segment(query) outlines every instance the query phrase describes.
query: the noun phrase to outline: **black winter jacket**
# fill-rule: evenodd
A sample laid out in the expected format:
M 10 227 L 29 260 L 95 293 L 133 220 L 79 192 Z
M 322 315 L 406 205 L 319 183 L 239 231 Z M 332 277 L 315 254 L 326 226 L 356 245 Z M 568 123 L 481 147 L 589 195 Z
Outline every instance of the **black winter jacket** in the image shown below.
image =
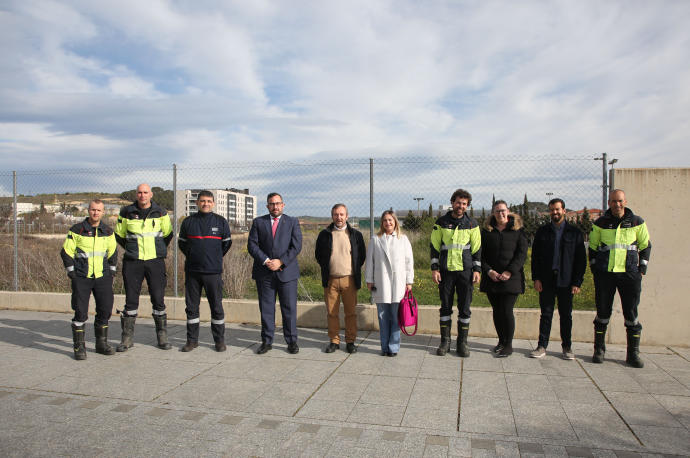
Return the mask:
M 558 272 L 558 286 L 581 286 L 586 268 L 586 252 L 583 233 L 576 227 L 565 221 L 560 246 L 560 264 Z M 531 264 L 532 281 L 537 280 L 550 283 L 553 279 L 553 265 L 554 249 L 556 233 L 552 223 L 547 223 L 539 228 L 535 235 L 532 247 Z
M 330 276 L 330 259 L 332 251 L 332 232 L 336 230 L 333 222 L 328 227 L 320 232 L 317 238 L 315 249 L 315 257 L 321 268 L 322 285 L 325 289 L 328 285 L 328 281 Z M 361 233 L 346 223 L 350 242 L 352 258 L 352 271 L 357 290 L 361 288 L 361 269 L 366 259 L 366 249 L 363 237 Z
M 527 256 L 528 243 L 522 229 L 522 222 L 519 215 L 509 214 L 509 221 L 507 227 L 502 231 L 498 231 L 495 227 L 495 219 L 492 215 L 481 231 L 482 245 L 482 275 L 480 285 L 480 291 L 490 293 L 519 294 L 524 293 L 525 285 L 525 278 L 523 266 Z M 501 273 L 507 271 L 511 272 L 511 278 L 506 281 L 493 282 L 487 273 L 491 270 Z
M 230 248 L 232 243 L 229 225 L 226 219 L 218 214 L 198 212 L 183 220 L 179 233 L 178 246 L 185 255 L 185 271 L 210 274 L 222 273 L 223 267 L 223 257 Z

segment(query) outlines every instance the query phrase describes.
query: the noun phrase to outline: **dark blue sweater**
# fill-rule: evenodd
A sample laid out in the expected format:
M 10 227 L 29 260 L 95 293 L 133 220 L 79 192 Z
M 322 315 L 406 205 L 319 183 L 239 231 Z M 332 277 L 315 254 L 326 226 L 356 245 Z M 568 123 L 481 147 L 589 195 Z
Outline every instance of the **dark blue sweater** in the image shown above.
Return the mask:
M 218 214 L 197 212 L 184 220 L 180 229 L 178 241 L 179 248 L 186 255 L 185 266 L 185 271 L 210 274 L 222 273 L 223 267 L 223 257 L 232 245 L 230 228 L 227 220 Z

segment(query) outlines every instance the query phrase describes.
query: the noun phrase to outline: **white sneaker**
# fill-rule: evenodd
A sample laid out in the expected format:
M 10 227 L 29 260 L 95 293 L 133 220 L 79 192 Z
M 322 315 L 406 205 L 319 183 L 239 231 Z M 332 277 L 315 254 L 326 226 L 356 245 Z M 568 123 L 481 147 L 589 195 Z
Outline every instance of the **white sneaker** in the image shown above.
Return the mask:
M 563 348 L 563 359 L 568 360 L 574 360 L 575 358 L 575 356 L 570 347 L 565 347 L 567 348 Z
M 537 348 L 530 353 L 530 357 L 533 358 L 541 358 L 545 356 L 546 355 L 546 351 L 544 347 L 540 346 L 537 347 Z

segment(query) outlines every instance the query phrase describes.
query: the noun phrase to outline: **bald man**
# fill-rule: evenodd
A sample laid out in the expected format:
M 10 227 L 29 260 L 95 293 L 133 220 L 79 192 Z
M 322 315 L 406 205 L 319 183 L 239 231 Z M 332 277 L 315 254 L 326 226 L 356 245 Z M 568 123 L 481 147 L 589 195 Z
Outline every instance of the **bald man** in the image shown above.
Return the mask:
M 639 346 L 642 327 L 638 319 L 638 307 L 640 300 L 642 276 L 646 274 L 651 248 L 650 238 L 645 221 L 626 207 L 627 201 L 623 190 L 617 189 L 610 192 L 608 201 L 609 209 L 594 222 L 589 238 L 589 259 L 595 287 L 595 300 L 597 311 L 594 323 L 594 351 L 592 362 L 603 363 L 605 351 L 605 335 L 610 318 L 615 294 L 618 290 L 621 301 L 627 335 L 627 350 L 626 361 L 629 366 L 642 369 L 643 363 L 639 356 Z
M 143 182 L 136 188 L 136 202 L 121 208 L 115 232 L 116 241 L 125 249 L 122 271 L 126 297 L 125 308 L 121 315 L 122 339 L 116 350 L 121 353 L 133 346 L 134 325 L 137 317 L 141 288 L 144 278 L 146 278 L 153 309 L 152 314 L 154 319 L 159 348 L 167 350 L 171 348 L 167 336 L 167 318 L 164 301 L 166 278 L 165 259 L 167 255 L 167 247 L 173 236 L 170 218 L 166 210 L 152 200 L 153 194 L 149 185 Z

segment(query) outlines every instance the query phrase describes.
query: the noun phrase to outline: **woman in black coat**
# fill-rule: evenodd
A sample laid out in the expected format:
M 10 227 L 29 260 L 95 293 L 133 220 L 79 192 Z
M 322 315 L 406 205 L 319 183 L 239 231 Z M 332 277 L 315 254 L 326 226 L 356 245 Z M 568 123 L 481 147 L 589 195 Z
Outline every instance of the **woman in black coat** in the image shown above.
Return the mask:
M 486 221 L 481 233 L 482 254 L 481 258 L 483 275 L 480 284 L 480 291 L 485 292 L 492 306 L 494 323 L 499 339 L 498 345 L 492 350 L 500 357 L 506 357 L 512 354 L 512 343 L 515 327 L 513 308 L 519 294 L 524 293 L 525 281 L 523 266 L 527 256 L 528 243 L 522 229 L 522 221 L 519 215 L 509 213 L 506 202 L 499 199 L 493 206 L 491 217 Z

